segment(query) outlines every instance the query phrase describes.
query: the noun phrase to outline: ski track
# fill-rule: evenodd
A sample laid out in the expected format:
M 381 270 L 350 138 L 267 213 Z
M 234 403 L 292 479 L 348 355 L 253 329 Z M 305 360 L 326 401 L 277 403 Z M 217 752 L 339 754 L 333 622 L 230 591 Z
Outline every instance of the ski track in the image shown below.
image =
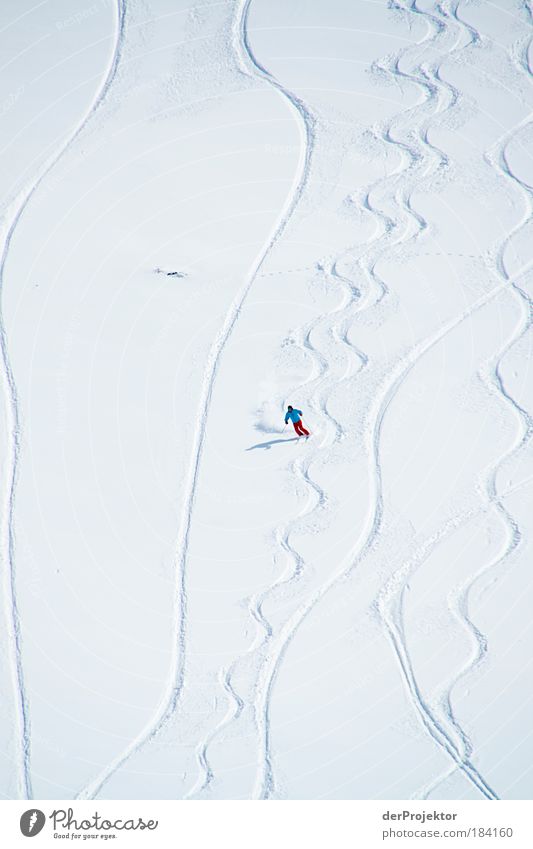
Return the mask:
M 530 329 L 533 321 L 533 301 L 519 284 L 520 276 L 512 281 L 505 266 L 505 254 L 515 236 L 530 223 L 533 215 L 532 190 L 512 172 L 507 161 L 506 152 L 508 144 L 523 129 L 531 123 L 533 115 L 529 116 L 515 127 L 507 132 L 499 144 L 495 155 L 490 151 L 485 154 L 486 160 L 503 179 L 511 180 L 522 196 L 526 210 L 522 219 L 505 237 L 498 250 L 495 263 L 496 270 L 501 280 L 510 284 L 510 292 L 520 305 L 522 319 L 514 334 L 480 373 L 480 378 L 490 392 L 498 397 L 515 416 L 520 425 L 513 445 L 488 468 L 485 478 L 485 498 L 495 514 L 507 528 L 507 540 L 503 552 L 487 563 L 454 592 L 452 609 L 456 617 L 472 638 L 474 645 L 473 655 L 449 684 L 442 702 L 442 707 L 452 726 L 462 734 L 464 747 L 472 749 L 471 743 L 461 730 L 452 708 L 452 691 L 460 681 L 472 673 L 488 658 L 488 640 L 471 619 L 469 613 L 469 595 L 478 580 L 492 570 L 502 566 L 520 546 L 522 538 L 520 527 L 503 502 L 504 494 L 498 493 L 496 484 L 499 471 L 525 448 L 533 434 L 533 419 L 530 413 L 515 400 L 507 389 L 500 370 L 505 356 Z M 518 70 L 526 72 L 531 79 L 532 74 L 527 59 L 529 47 L 533 40 L 529 36 L 517 62 Z
M 451 747 L 450 751 L 458 766 L 473 781 L 487 798 L 498 798 L 477 771 L 471 775 L 472 764 L 469 760 L 473 751 L 473 744 L 455 716 L 451 702 L 452 689 L 487 658 L 488 640 L 469 617 L 468 606 L 469 593 L 480 577 L 503 563 L 520 544 L 521 536 L 519 527 L 497 494 L 496 480 L 499 469 L 525 446 L 533 432 L 533 421 L 529 413 L 517 404 L 507 391 L 500 373 L 500 365 L 505 355 L 527 331 L 531 325 L 531 299 L 507 273 L 504 261 L 505 252 L 514 236 L 532 219 L 531 190 L 510 171 L 505 152 L 509 141 L 532 120 L 530 116 L 505 135 L 495 158 L 488 154 L 484 157 L 501 175 L 509 178 L 519 185 L 528 209 L 522 221 L 505 237 L 498 250 L 494 270 L 520 301 L 523 314 L 521 326 L 500 351 L 482 379 L 489 391 L 503 398 L 520 419 L 522 432 L 508 451 L 489 468 L 486 476 L 485 493 L 482 498 L 486 503 L 485 510 L 492 507 L 508 529 L 508 539 L 503 552 L 485 566 L 454 591 L 450 600 L 452 613 L 472 639 L 475 647 L 472 656 L 445 686 L 440 707 L 449 727 L 459 737 L 460 749 L 456 747 L 448 733 L 440 724 L 419 694 L 403 633 L 401 597 L 413 569 L 402 567 L 391 581 L 402 572 L 405 578 L 385 602 L 386 591 L 380 601 L 380 609 L 411 690 L 416 696 L 420 711 L 424 710 L 444 733 Z M 458 14 L 459 0 L 446 4 L 440 4 L 439 9 L 442 14 L 451 16 L 467 32 L 471 44 L 480 44 L 481 36 L 472 26 L 464 24 Z M 426 788 L 425 796 L 432 792 L 451 774 L 449 770 Z M 532 75 L 527 60 L 528 38 L 521 56 L 520 67 Z M 396 616 L 392 613 L 396 604 Z
M 213 390 L 223 352 L 238 319 L 246 298 L 266 259 L 284 231 L 302 195 L 309 171 L 314 139 L 314 119 L 301 100 L 285 89 L 256 59 L 249 45 L 247 24 L 251 0 L 236 0 L 231 45 L 240 73 L 254 81 L 261 79 L 277 90 L 288 103 L 297 117 L 302 139 L 300 161 L 289 195 L 271 234 L 252 265 L 243 287 L 235 298 L 209 352 L 204 375 L 197 418 L 198 424 L 194 434 L 190 465 L 185 487 L 184 501 L 176 549 L 176 579 L 175 618 L 172 662 L 166 690 L 154 717 L 120 755 L 111 762 L 76 798 L 95 798 L 107 782 L 129 759 L 157 736 L 175 714 L 183 691 L 186 656 L 186 624 L 187 616 L 186 565 L 194 504 L 206 434 L 206 425 L 211 403 Z M 223 687 L 230 697 L 236 701 L 237 709 L 241 709 L 239 698 L 232 689 L 230 681 L 223 671 Z M 209 767 L 200 750 L 198 757 L 203 769 L 209 773 Z
M 378 609 L 390 639 L 413 705 L 425 728 L 439 746 L 456 761 L 467 777 L 486 798 L 496 798 L 494 792 L 468 759 L 472 748 L 465 734 L 455 721 L 449 723 L 461 739 L 461 749 L 456 746 L 450 733 L 438 719 L 436 713 L 429 708 L 419 688 L 404 635 L 402 596 L 408 580 L 413 570 L 408 567 L 403 567 L 395 573 L 378 599 Z M 436 5 L 440 18 L 431 12 L 418 10 L 416 0 L 412 0 L 406 7 L 413 13 L 428 19 L 435 28 L 435 37 L 453 35 L 449 25 L 451 19 L 456 26 L 456 36 L 451 47 L 443 53 L 445 57 L 429 65 L 419 63 L 417 69 L 428 86 L 428 90 L 437 101 L 436 113 L 453 109 L 459 99 L 459 91 L 441 78 L 440 65 L 468 46 L 479 43 L 479 34 L 473 28 L 462 25 L 458 16 L 458 2 L 442 2 Z M 441 162 L 436 167 L 447 167 L 448 157 L 430 142 L 428 136 L 429 127 L 427 123 L 418 130 L 418 138 Z M 462 36 L 466 30 L 466 43 L 462 43 Z M 409 79 L 416 81 L 416 75 L 410 74 Z M 401 71 L 397 62 L 397 71 L 403 76 Z M 403 580 L 398 582 L 399 575 L 403 575 Z M 438 534 L 437 541 L 442 537 Z M 449 712 L 445 714 L 450 719 Z
M 263 614 L 262 607 L 272 592 L 299 579 L 305 568 L 304 560 L 290 542 L 290 535 L 299 519 L 308 517 L 317 510 L 326 508 L 328 499 L 326 493 L 308 474 L 313 454 L 302 459 L 293 461 L 289 466 L 289 471 L 306 486 L 312 506 L 308 508 L 306 504 L 295 519 L 275 530 L 274 534 L 277 545 L 286 556 L 288 565 L 282 576 L 266 590 L 250 599 L 248 611 L 264 633 L 264 639 L 254 642 L 244 656 L 249 657 L 251 653 L 265 650 L 274 633 L 271 625 Z M 230 707 L 225 717 L 206 737 L 200 744 L 197 755 L 200 772 L 198 779 L 185 798 L 192 798 L 207 790 L 215 777 L 209 763 L 207 752 L 212 741 L 232 722 L 239 718 L 245 707 L 245 702 L 237 693 L 231 682 L 242 659 L 238 657 L 224 673 L 224 688 L 235 705 L 235 711 Z M 307 384 L 316 384 L 317 391 L 326 388 L 329 381 L 329 366 L 327 360 L 314 345 L 311 338 L 314 330 L 324 323 L 324 317 L 320 316 L 295 333 L 299 347 L 314 359 L 316 374 L 308 379 Z M 325 318 L 338 314 L 346 314 L 354 302 L 358 301 L 361 294 L 351 282 L 340 275 L 334 264 L 322 270 L 344 287 L 344 298 L 342 303 Z M 366 356 L 346 338 L 347 328 L 340 330 L 335 326 L 328 329 L 338 343 L 347 349 L 352 365 L 348 365 L 347 374 L 351 377 L 354 369 L 358 370 L 366 365 Z M 325 439 L 330 445 L 343 438 L 344 434 L 341 426 L 327 410 L 326 400 L 320 396 L 318 407 L 323 419 L 327 419 L 329 432 Z M 267 754 L 266 759 L 268 777 L 267 781 L 273 785 L 273 778 L 270 760 Z M 312 396 L 309 400 L 309 407 L 317 412 L 317 405 Z
M 469 759 L 472 752 L 472 746 L 468 744 L 461 728 L 454 722 L 453 727 L 460 739 L 460 746 L 455 742 L 447 729 L 438 719 L 436 712 L 431 709 L 418 684 L 407 646 L 404 630 L 403 607 L 404 592 L 409 580 L 416 570 L 421 566 L 440 544 L 478 511 L 471 509 L 450 520 L 420 547 L 414 556 L 393 574 L 378 596 L 377 608 L 391 640 L 413 703 L 423 725 L 433 739 L 453 760 L 457 766 L 480 792 L 488 799 L 497 799 L 496 795 Z M 437 784 L 452 772 L 448 771 L 436 781 L 432 783 L 426 793 L 430 792 Z
M 268 798 L 275 790 L 270 749 L 269 705 L 274 682 L 288 644 L 293 638 L 298 627 L 320 597 L 336 583 L 336 577 L 320 590 L 311 604 L 304 607 L 303 615 L 298 616 L 286 632 L 282 641 L 277 661 L 271 663 L 264 680 L 262 704 L 264 751 L 262 777 L 258 792 L 259 798 Z M 378 426 L 373 439 L 372 452 L 375 461 L 374 472 L 375 507 L 373 519 L 365 542 L 361 550 L 361 555 L 368 549 L 378 534 L 382 519 L 383 505 L 381 478 L 381 468 L 379 462 L 379 433 L 386 407 L 378 418 Z M 409 187 L 405 186 L 398 191 L 396 200 L 404 214 L 404 233 L 397 238 L 396 243 L 403 244 L 413 238 L 418 238 L 427 228 L 427 222 L 412 207 L 409 195 Z M 393 136 L 394 121 L 384 129 L 381 137 L 384 142 L 400 149 L 409 163 L 404 173 L 416 168 L 423 157 L 419 150 Z M 420 80 L 400 69 L 401 59 L 412 50 L 435 40 L 443 28 L 434 25 L 433 32 L 415 48 L 409 47 L 399 52 L 386 68 L 396 79 L 403 78 L 420 86 Z M 379 243 L 378 251 L 366 268 L 367 276 L 371 276 L 381 289 L 376 304 L 385 296 L 387 290 L 383 281 L 377 278 L 375 267 L 387 247 L 386 235 Z M 445 156 L 428 142 L 427 134 L 420 128 L 417 136 L 427 150 L 431 151 L 433 162 L 429 167 L 430 172 L 446 163 Z M 433 114 L 439 111 L 440 104 L 437 87 L 429 84 L 426 79 L 422 86 L 427 96 L 421 108 L 438 101 Z M 386 233 L 393 229 L 389 218 L 386 222 Z M 366 208 L 370 208 L 370 190 L 366 195 Z M 419 106 L 407 111 L 409 115 L 419 110 Z M 356 553 L 355 561 L 362 559 Z
M 422 15 L 429 21 L 427 37 L 417 44 L 403 49 L 385 65 L 376 63 L 377 68 L 420 87 L 426 95 L 424 102 L 394 117 L 388 126 L 374 131 L 374 137 L 402 152 L 402 164 L 395 173 L 379 180 L 359 194 L 359 205 L 378 219 L 381 231 L 359 258 L 357 265 L 370 284 L 364 298 L 359 289 L 338 270 L 339 258 L 330 264 L 327 275 L 346 286 L 347 303 L 332 312 L 345 315 L 340 330 L 335 323 L 329 329 L 331 336 L 348 346 L 359 362 L 359 370 L 368 366 L 368 356 L 349 341 L 348 332 L 357 312 L 378 304 L 388 292 L 386 284 L 376 272 L 376 266 L 385 251 L 419 237 L 428 227 L 427 223 L 411 205 L 409 191 L 420 177 L 430 176 L 448 164 L 446 155 L 428 141 L 428 126 L 432 117 L 452 107 L 460 97 L 457 90 L 439 78 L 438 67 L 427 70 L 420 68 L 420 77 L 401 70 L 400 63 L 404 55 L 436 40 L 446 29 L 446 24 L 416 9 L 416 1 L 406 6 L 395 6 Z M 299 581 L 305 566 L 303 559 L 290 543 L 290 537 L 303 515 L 307 518 L 327 502 L 327 495 L 309 476 L 309 467 L 316 459 L 316 452 L 289 466 L 297 479 L 312 489 L 317 497 L 313 506 L 276 531 L 277 544 L 287 556 L 289 565 L 279 580 L 251 601 L 250 614 L 265 633 L 258 649 L 263 656 L 259 678 L 254 694 L 255 713 L 261 748 L 255 797 L 266 799 L 276 793 L 270 743 L 269 708 L 273 685 L 287 648 L 304 619 L 329 590 L 348 575 L 370 550 L 380 530 L 383 510 L 379 456 L 379 440 L 383 419 L 390 402 L 419 358 L 474 312 L 498 294 L 502 287 L 497 287 L 427 340 L 415 346 L 393 371 L 393 379 L 385 382 L 385 392 L 378 400 L 370 432 L 370 452 L 373 462 L 374 506 L 362 536 L 363 542 L 356 544 L 348 559 L 352 561 L 318 589 L 309 601 L 304 603 L 276 634 L 261 610 L 265 601 L 281 587 Z M 207 749 L 213 739 L 242 714 L 244 703 L 232 687 L 231 696 L 236 706 L 208 736 L 199 749 L 198 759 L 201 774 L 189 797 L 207 789 L 214 778 L 207 756 Z M 371 201 L 371 195 L 381 185 L 410 177 L 413 171 L 416 180 L 397 192 L 398 217 L 404 229 Z M 457 762 L 457 753 L 447 736 L 434 722 L 420 697 L 412 675 L 410 691 L 414 707 L 433 739 Z M 429 103 L 431 110 L 428 122 L 421 124 L 416 133 L 422 150 L 393 137 L 392 132 L 396 122 L 427 108 Z M 327 377 L 328 361 L 311 343 L 312 330 L 324 322 L 322 316 L 300 331 L 300 348 L 315 356 L 317 375 L 307 380 L 319 388 Z M 322 442 L 329 447 L 344 436 L 342 426 L 330 418 L 325 398 L 319 397 L 320 412 L 328 422 L 330 432 Z M 491 795 L 483 780 L 471 765 L 463 764 L 465 771 L 477 788 Z M 241 661 L 238 657 L 226 672 L 226 682 L 230 682 Z M 258 646 L 254 643 L 243 657 L 248 657 Z M 407 672 L 411 668 L 410 659 L 401 667 Z M 423 175 L 417 175 L 421 163 Z M 325 319 L 331 322 L 331 312 Z M 345 379 L 352 377 L 349 370 Z
M 435 741 L 455 762 L 471 782 L 486 798 L 495 799 L 496 795 L 478 771 L 467 759 L 472 746 L 450 711 L 447 717 L 463 743 L 463 754 L 458 750 L 446 729 L 441 725 L 423 700 L 414 675 L 411 661 L 400 630 L 390 634 L 414 707 L 425 727 Z M 376 504 L 373 522 L 364 545 L 348 572 L 361 560 L 378 534 L 383 507 L 381 491 L 381 470 L 379 460 L 379 436 L 386 409 L 410 370 L 425 353 L 460 323 L 511 285 L 518 288 L 508 275 L 499 275 L 504 278 L 503 284 L 494 288 L 488 295 L 481 298 L 468 310 L 443 328 L 437 335 L 420 346 L 416 346 L 407 358 L 407 366 L 401 368 L 401 375 L 393 385 L 390 396 L 378 418 L 374 436 L 374 451 L 376 482 Z M 270 755 L 268 713 L 271 690 L 285 651 L 296 630 L 315 604 L 340 578 L 335 576 L 315 597 L 287 631 L 286 641 L 282 646 L 278 662 L 273 665 L 268 683 L 263 708 L 265 715 L 265 750 L 262 788 L 259 794 L 261 798 L 267 798 L 273 792 L 272 760 Z M 459 93 L 454 87 L 441 79 L 438 65 L 428 68 L 420 67 L 428 94 L 428 102 L 438 101 L 433 115 L 451 108 L 458 102 Z M 471 27 L 463 24 L 458 14 L 459 2 L 449 4 L 441 3 L 438 9 L 445 18 L 450 17 L 468 32 L 467 44 L 478 44 L 482 37 Z M 418 140 L 432 152 L 435 169 L 446 167 L 448 161 L 445 154 L 429 142 L 427 125 L 418 128 Z M 427 222 L 412 207 L 407 191 L 399 197 L 406 212 L 411 215 L 419 229 L 411 238 L 418 238 L 427 228 Z M 417 9 L 416 0 L 408 5 L 407 9 L 430 20 L 434 27 L 432 41 L 446 30 L 446 24 L 430 14 Z M 416 163 L 419 153 L 393 137 L 391 124 L 383 135 L 383 140 L 400 148 Z M 406 48 L 397 56 L 390 69 L 397 76 L 405 78 L 412 82 L 424 85 L 415 75 L 403 72 L 400 67 L 401 58 L 413 48 Z M 471 630 L 479 640 L 480 647 L 484 645 L 484 640 L 464 612 L 463 621 L 468 622 Z M 520 449 L 529 437 L 529 426 L 523 437 L 511 451 L 508 457 Z M 500 354 L 499 361 L 503 355 L 527 329 L 528 323 Z M 442 106 L 441 92 L 447 93 L 447 104 Z M 520 297 L 528 296 L 519 288 Z M 501 510 L 510 519 L 502 504 Z M 524 410 L 520 410 L 522 417 L 527 416 Z M 371 269 L 375 272 L 375 261 Z
M 9 434 L 9 446 L 7 451 L 6 484 L 2 499 L 3 503 L 1 533 L 2 560 L 6 566 L 4 589 L 6 600 L 6 616 L 8 637 L 11 648 L 12 668 L 17 701 L 19 762 L 17 779 L 19 798 L 32 799 L 31 762 L 31 734 L 30 709 L 23 668 L 21 622 L 18 608 L 16 586 L 15 501 L 21 449 L 21 427 L 20 406 L 16 383 L 9 356 L 9 347 L 2 305 L 0 301 L 0 341 L 3 391 Z M 116 27 L 114 44 L 110 63 L 101 86 L 85 115 L 55 153 L 45 162 L 31 185 L 20 192 L 7 208 L 3 225 L 2 252 L 0 258 L 0 295 L 3 289 L 5 267 L 15 230 L 36 191 L 105 100 L 116 73 L 123 46 L 125 22 L 125 0 L 115 0 Z

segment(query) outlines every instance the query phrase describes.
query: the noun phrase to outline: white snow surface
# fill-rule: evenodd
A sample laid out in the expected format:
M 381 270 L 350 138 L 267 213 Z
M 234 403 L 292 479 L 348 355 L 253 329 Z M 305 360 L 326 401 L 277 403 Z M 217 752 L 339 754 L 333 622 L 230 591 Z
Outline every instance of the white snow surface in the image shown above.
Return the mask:
M 58 0 L 5 0 L 0 7 L 2 158 L 0 256 L 1 310 L 0 550 L 2 571 L 1 744 L 0 792 L 4 798 L 319 799 L 524 799 L 533 793 L 532 539 L 533 427 L 531 306 L 533 294 L 533 13 L 528 0 Z M 301 410 L 313 436 L 299 441 L 282 420 L 288 402 Z

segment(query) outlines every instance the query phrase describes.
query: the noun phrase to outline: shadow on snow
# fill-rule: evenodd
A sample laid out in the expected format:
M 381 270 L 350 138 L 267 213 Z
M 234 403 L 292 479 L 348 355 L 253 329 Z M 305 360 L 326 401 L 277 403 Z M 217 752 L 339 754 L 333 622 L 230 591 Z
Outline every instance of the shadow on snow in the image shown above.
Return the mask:
M 291 442 L 298 441 L 298 437 L 294 437 L 290 438 L 280 439 L 275 439 L 253 445 L 244 450 L 249 451 L 261 448 L 268 450 L 274 445 L 280 443 L 287 443 Z

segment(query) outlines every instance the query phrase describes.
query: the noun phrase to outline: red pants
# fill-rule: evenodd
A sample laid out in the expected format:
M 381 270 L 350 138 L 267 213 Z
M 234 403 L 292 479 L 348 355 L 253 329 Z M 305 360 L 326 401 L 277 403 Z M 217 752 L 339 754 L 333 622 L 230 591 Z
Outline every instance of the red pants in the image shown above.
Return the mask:
M 296 422 L 293 422 L 294 429 L 296 433 L 300 436 L 302 435 L 309 436 L 309 431 L 306 430 L 301 420 L 300 420 Z

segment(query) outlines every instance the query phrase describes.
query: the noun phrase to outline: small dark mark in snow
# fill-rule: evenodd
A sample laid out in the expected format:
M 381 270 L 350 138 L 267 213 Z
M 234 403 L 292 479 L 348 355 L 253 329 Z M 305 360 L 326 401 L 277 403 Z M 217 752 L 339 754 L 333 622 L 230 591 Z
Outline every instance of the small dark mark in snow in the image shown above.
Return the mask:
M 157 266 L 154 270 L 155 273 L 160 274 L 165 274 L 166 276 L 170 276 L 184 278 L 188 275 L 184 272 L 180 271 L 167 271 Z

